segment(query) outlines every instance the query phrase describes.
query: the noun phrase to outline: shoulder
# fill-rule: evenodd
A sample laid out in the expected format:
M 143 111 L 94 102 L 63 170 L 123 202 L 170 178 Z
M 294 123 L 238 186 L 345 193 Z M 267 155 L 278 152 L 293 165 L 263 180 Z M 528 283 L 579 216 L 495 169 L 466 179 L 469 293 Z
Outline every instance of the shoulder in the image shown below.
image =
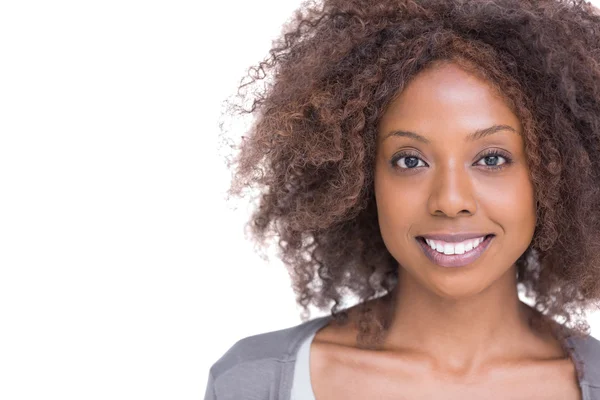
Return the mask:
M 285 387 L 292 384 L 293 369 L 297 351 L 302 341 L 327 323 L 331 316 L 324 316 L 284 329 L 259 334 L 243 338 L 235 343 L 211 366 L 209 381 L 218 399 L 235 398 L 247 398 L 252 395 L 264 396 L 268 394 L 277 394 L 272 392 L 282 385 Z
M 259 334 L 246 337 L 241 339 L 232 345 L 214 364 L 211 369 L 216 380 L 220 374 L 221 375 L 231 368 L 240 364 L 265 360 L 272 360 L 282 362 L 295 360 L 295 350 L 297 350 L 302 340 L 326 324 L 329 316 L 314 319 L 288 328 Z
M 583 369 L 584 373 L 583 380 L 588 386 L 592 386 L 600 390 L 600 341 L 589 334 L 588 336 L 582 337 L 576 337 L 572 338 L 576 353 L 578 357 L 583 364 Z

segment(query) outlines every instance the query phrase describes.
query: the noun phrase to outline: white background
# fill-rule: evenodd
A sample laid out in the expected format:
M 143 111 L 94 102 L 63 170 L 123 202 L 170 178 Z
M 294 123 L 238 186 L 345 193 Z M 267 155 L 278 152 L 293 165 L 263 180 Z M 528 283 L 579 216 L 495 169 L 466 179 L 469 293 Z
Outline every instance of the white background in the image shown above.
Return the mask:
M 202 399 L 210 365 L 236 341 L 245 336 L 289 327 L 301 322 L 286 272 L 275 260 L 265 263 L 244 238 L 243 228 L 248 212 L 242 205 L 235 211 L 222 200 L 230 177 L 216 149 L 221 101 L 235 90 L 247 67 L 261 60 L 299 1 L 265 0 L 216 2 L 107 0 L 101 1 L 3 1 L 0 11 L 0 399 Z M 600 317 L 595 314 L 590 317 L 595 337 L 600 335 Z

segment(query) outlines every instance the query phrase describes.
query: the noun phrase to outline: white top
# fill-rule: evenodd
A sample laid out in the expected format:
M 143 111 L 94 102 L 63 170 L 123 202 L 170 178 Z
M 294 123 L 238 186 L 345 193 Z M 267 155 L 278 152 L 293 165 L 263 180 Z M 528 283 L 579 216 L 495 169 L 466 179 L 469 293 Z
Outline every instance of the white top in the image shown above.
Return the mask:
M 312 388 L 310 377 L 310 346 L 316 333 L 316 331 L 305 338 L 300 346 L 296 357 L 294 370 L 293 383 L 290 400 L 315 400 L 315 397 Z

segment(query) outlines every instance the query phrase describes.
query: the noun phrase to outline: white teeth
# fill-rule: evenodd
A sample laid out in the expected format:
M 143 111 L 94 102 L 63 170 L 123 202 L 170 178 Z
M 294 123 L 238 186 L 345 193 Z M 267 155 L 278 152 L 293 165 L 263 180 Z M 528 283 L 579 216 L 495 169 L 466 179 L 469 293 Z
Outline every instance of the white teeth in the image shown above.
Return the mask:
M 472 239 L 458 243 L 450 243 L 444 242 L 437 240 L 425 239 L 426 243 L 433 249 L 439 252 L 447 255 L 458 254 L 463 254 L 472 250 L 480 245 L 486 237 L 481 237 L 476 239 Z
M 455 246 L 454 251 L 455 254 L 464 254 L 465 250 L 465 245 L 464 243 L 460 243 Z
M 473 244 L 472 242 L 468 242 L 465 246 L 465 252 L 469 251 L 473 249 Z
M 444 254 L 449 255 L 454 254 L 454 245 L 450 244 L 444 244 Z

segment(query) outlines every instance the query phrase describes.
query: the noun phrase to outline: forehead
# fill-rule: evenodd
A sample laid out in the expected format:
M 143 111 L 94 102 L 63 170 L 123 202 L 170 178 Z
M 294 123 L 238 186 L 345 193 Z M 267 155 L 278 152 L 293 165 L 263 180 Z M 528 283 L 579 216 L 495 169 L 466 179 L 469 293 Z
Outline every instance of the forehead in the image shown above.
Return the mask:
M 383 115 L 379 125 L 379 132 L 380 136 L 391 130 L 400 128 L 422 133 L 431 137 L 451 135 L 466 135 L 472 131 L 500 123 L 510 125 L 521 131 L 520 121 L 501 94 L 496 91 L 490 83 L 454 64 L 447 63 L 430 67 L 417 75 L 389 105 Z

